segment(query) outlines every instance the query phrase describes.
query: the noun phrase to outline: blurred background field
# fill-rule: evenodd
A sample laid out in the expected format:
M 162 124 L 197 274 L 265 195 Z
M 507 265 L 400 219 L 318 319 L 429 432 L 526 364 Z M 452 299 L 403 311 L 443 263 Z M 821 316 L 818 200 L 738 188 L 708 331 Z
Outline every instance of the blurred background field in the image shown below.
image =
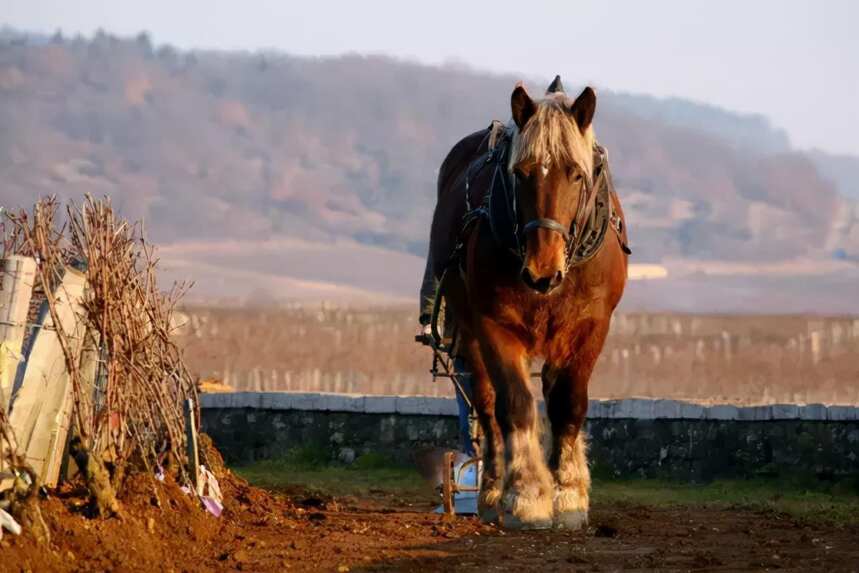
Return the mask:
M 516 65 L 494 51 L 472 63 L 404 56 L 401 38 L 384 50 L 298 50 L 280 26 L 301 28 L 301 20 L 279 22 L 274 48 L 262 47 L 256 30 L 244 43 L 227 43 L 235 19 L 219 33 L 197 44 L 186 41 L 194 25 L 175 35 L 159 21 L 121 11 L 140 30 L 36 26 L 50 12 L 21 9 L 0 32 L 0 207 L 15 208 L 46 194 L 79 201 L 84 194 L 109 195 L 122 217 L 144 221 L 148 236 L 158 246 L 164 288 L 176 280 L 193 280 L 182 338 L 190 364 L 200 378 L 218 381 L 220 388 L 450 395 L 450 383 L 431 381 L 429 352 L 414 344 L 414 309 L 436 194 L 436 172 L 446 152 L 463 135 L 509 117 L 509 93 L 519 79 L 538 95 L 557 72 L 571 93 L 591 81 L 598 89 L 597 137 L 610 151 L 613 175 L 627 218 L 632 250 L 630 281 L 590 390 L 594 397 L 648 396 L 750 403 L 780 401 L 857 403 L 859 324 L 859 149 L 855 145 L 855 106 L 844 105 L 847 90 L 828 88 L 845 79 L 839 59 L 852 51 L 853 34 L 832 25 L 849 21 L 847 4 L 824 11 L 778 5 L 786 27 L 767 27 L 784 55 L 777 60 L 756 49 L 760 29 L 743 30 L 728 47 L 711 24 L 728 13 L 721 7 L 649 7 L 703 22 L 685 48 L 708 57 L 704 39 L 718 40 L 717 61 L 681 74 L 693 52 L 676 61 L 674 47 L 644 65 L 652 49 L 682 31 L 673 26 L 663 38 L 621 22 L 637 52 L 607 45 L 601 56 L 617 50 L 614 67 L 588 59 L 556 58 L 555 49 Z M 796 78 L 795 64 L 807 57 L 815 60 L 804 72 L 821 78 L 816 96 Z M 371 34 L 376 41 L 397 27 L 384 27 L 383 34 L 343 29 L 343 38 Z M 453 43 L 445 49 L 476 56 L 482 50 Z M 769 8 L 743 6 L 751 23 Z M 644 68 L 656 75 L 646 83 L 633 81 Z M 790 25 L 812 34 L 800 41 Z M 596 4 L 574 9 L 602 13 Z M 431 22 L 439 9 L 424 7 Z
M 651 397 L 748 404 L 782 402 L 859 404 L 859 318 L 848 316 L 823 317 L 778 315 L 747 316 L 650 313 L 622 313 L 614 317 L 610 335 L 590 387 L 592 398 Z M 189 307 L 176 317 L 189 366 L 201 379 L 222 382 L 222 390 L 309 391 L 412 395 L 452 396 L 452 385 L 444 379 L 433 382 L 429 373 L 431 353 L 412 340 L 416 330 L 415 312 L 409 307 L 343 307 L 319 304 L 272 307 Z

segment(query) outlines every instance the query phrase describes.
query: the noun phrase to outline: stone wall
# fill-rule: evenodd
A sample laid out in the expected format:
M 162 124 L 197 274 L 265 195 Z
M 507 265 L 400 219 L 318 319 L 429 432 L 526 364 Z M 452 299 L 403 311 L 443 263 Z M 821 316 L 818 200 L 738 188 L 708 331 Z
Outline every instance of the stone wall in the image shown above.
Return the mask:
M 590 439 L 590 459 L 595 475 L 665 477 L 698 481 L 722 477 L 770 476 L 808 474 L 826 478 L 859 477 L 859 407 L 779 404 L 767 406 L 739 407 L 731 405 L 706 406 L 671 400 L 628 399 L 590 402 L 587 429 Z M 210 435 L 230 463 L 243 463 L 282 456 L 291 450 L 304 445 L 326 449 L 332 457 L 347 462 L 367 452 L 379 452 L 401 463 L 409 463 L 415 452 L 427 447 L 457 447 L 456 403 L 453 399 L 428 397 L 365 396 L 332 394 L 242 392 L 201 396 L 203 430 Z

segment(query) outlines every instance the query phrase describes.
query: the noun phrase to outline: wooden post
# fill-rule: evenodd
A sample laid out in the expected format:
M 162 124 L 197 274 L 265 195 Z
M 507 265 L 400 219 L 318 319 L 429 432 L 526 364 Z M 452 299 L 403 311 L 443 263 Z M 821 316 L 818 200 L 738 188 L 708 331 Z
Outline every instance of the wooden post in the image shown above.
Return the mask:
M 26 328 L 26 322 L 35 276 L 36 264 L 34 258 L 18 256 L 11 256 L 2 261 L 2 291 L 0 291 L 0 408 L 8 412 Z
M 454 498 L 455 488 L 453 483 L 454 459 L 454 452 L 446 451 L 443 457 L 443 476 L 442 487 L 443 505 L 444 513 L 448 515 L 454 515 L 455 511 L 454 502 Z
M 62 329 L 72 346 L 72 354 L 78 359 L 84 336 L 84 325 L 78 318 L 86 281 L 84 274 L 77 270 L 66 267 L 62 281 L 55 290 L 56 309 L 60 324 L 55 326 L 52 317 L 44 305 L 40 316 L 41 326 L 33 333 L 34 339 L 29 352 L 21 383 L 16 393 L 9 418 L 18 441 L 18 450 L 34 468 L 43 484 L 50 486 L 56 485 L 74 403 L 70 376 L 56 329 Z
M 199 486 L 200 482 L 199 477 L 199 456 L 197 430 L 195 422 L 195 413 L 196 409 L 194 400 L 189 398 L 185 401 L 184 408 L 185 420 L 188 463 L 188 472 L 192 481 L 192 485 L 195 491 L 200 495 Z
M 92 408 L 96 406 L 95 401 L 97 381 L 102 371 L 100 367 L 101 353 L 99 332 L 91 329 L 85 332 L 83 342 L 80 349 L 79 376 L 83 401 L 85 408 Z M 82 468 L 78 468 L 73 456 L 63 454 L 60 460 L 58 483 L 66 482 L 78 472 L 82 472 Z M 90 452 L 103 460 L 109 452 L 105 445 L 110 443 L 109 432 L 109 424 L 104 424 L 102 447 L 97 451 Z M 69 453 L 69 443 L 72 438 L 73 432 L 68 432 L 64 451 Z

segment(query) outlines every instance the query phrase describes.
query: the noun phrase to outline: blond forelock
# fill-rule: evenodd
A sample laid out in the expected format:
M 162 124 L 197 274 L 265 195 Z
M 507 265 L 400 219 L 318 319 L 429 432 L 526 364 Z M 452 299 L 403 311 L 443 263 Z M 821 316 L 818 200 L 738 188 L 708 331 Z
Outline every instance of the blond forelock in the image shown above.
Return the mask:
M 573 168 L 579 167 L 589 179 L 593 172 L 593 151 L 595 139 L 592 125 L 582 133 L 569 110 L 569 100 L 560 94 L 536 102 L 537 109 L 521 131 L 515 130 L 513 138 L 509 166 L 510 170 L 519 165 L 538 163 L 546 167 L 562 165 Z

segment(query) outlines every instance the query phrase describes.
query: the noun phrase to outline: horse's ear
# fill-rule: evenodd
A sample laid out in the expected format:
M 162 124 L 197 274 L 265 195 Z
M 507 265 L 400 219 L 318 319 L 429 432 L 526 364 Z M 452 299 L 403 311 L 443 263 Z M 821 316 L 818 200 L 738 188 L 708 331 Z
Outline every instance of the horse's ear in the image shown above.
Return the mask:
M 515 88 L 511 96 L 511 108 L 513 120 L 519 129 L 523 129 L 528 120 L 533 116 L 536 111 L 536 105 L 530 97 L 521 83 Z
M 588 86 L 581 93 L 570 107 L 570 111 L 580 130 L 583 132 L 591 125 L 595 112 L 596 106 L 596 95 L 593 89 Z
M 564 88 L 559 75 L 556 76 L 547 89 L 546 94 L 560 93 L 564 93 Z

